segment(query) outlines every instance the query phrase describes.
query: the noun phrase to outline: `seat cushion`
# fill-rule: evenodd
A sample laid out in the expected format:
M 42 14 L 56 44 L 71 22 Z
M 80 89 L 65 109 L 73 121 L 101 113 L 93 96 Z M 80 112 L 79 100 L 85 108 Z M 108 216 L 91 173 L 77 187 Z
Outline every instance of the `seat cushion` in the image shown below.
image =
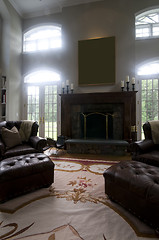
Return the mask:
M 155 150 L 157 151 L 153 150 L 155 151 L 150 151 L 150 152 L 138 155 L 133 158 L 133 160 L 145 163 L 151 165 L 159 167 L 159 151 Z
M 39 152 L 38 150 L 32 147 L 29 144 L 25 143 L 26 144 L 19 145 L 12 148 L 6 150 L 3 156 L 3 158 L 7 158 L 21 155 L 33 153 Z

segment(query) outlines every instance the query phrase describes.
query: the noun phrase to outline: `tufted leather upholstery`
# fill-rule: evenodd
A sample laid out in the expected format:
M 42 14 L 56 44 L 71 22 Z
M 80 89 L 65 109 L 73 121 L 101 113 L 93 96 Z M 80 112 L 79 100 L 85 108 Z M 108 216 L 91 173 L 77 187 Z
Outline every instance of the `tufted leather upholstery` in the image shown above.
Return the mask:
M 14 197 L 34 190 L 43 187 L 47 187 L 51 185 L 53 183 L 54 179 L 54 164 L 49 158 L 49 157 L 44 154 L 40 153 L 34 153 L 32 154 L 28 154 L 14 157 L 5 159 L 0 162 L 0 202 L 3 202 L 9 199 Z
M 141 219 L 152 227 L 156 229 L 157 233 L 159 230 L 159 172 L 159 168 L 154 166 L 149 165 L 141 162 L 133 161 L 122 161 L 119 163 L 114 165 L 105 171 L 103 175 L 105 179 L 105 193 L 113 200 L 118 203 Z
M 9 157 L 21 155 L 30 153 L 39 152 L 43 152 L 43 148 L 45 147 L 47 142 L 46 139 L 42 138 L 37 136 L 38 129 L 39 127 L 37 122 L 34 122 L 32 126 L 31 136 L 30 137 L 28 141 L 29 142 L 23 142 L 23 144 L 21 145 L 16 146 L 10 149 L 7 149 L 3 141 L 2 142 L 1 131 L 2 127 L 7 127 L 5 128 L 11 129 L 14 125 L 19 131 L 22 121 L 2 121 L 4 122 L 0 122 L 0 159 L 8 158 Z

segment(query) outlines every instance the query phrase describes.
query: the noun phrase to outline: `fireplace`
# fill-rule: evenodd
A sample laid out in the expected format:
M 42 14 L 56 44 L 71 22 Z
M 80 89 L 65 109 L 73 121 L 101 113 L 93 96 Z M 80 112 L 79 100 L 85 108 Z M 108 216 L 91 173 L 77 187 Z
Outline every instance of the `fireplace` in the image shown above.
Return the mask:
M 106 139 L 104 140 L 113 139 L 123 139 L 123 117 L 124 113 L 123 104 L 102 103 L 100 104 L 84 104 L 72 105 L 71 110 L 71 134 L 73 139 Z
M 61 95 L 61 134 L 71 139 L 92 139 L 115 140 L 122 140 L 131 141 L 132 137 L 132 131 L 131 133 L 132 126 L 136 126 L 136 91 L 131 91 L 129 92 L 114 92 L 98 93 L 64 94 Z
M 79 119 L 81 119 L 80 123 L 81 127 L 80 135 L 82 139 L 103 139 L 107 140 L 109 139 L 113 139 L 113 119 L 115 116 L 115 115 L 111 113 L 99 112 L 86 112 L 80 114 L 81 118 Z

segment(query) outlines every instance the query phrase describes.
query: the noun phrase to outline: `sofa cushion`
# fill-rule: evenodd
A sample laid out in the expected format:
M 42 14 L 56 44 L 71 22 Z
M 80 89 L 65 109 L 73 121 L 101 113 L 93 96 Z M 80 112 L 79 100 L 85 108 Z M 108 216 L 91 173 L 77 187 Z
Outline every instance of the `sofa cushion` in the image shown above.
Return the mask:
M 4 127 L 2 127 L 2 139 L 4 142 L 6 146 L 6 148 L 11 148 L 18 145 L 22 144 L 21 138 L 18 131 L 16 127 L 15 126 L 10 130 Z
M 159 167 L 159 151 L 155 150 L 157 151 L 153 150 L 155 151 L 147 152 L 149 153 L 140 154 L 132 158 L 133 160 L 145 163 L 151 165 Z
M 29 154 L 38 152 L 40 151 L 36 149 L 31 146 L 30 144 L 24 143 L 25 144 L 15 146 L 6 150 L 3 155 L 3 158 L 8 158 L 21 155 Z

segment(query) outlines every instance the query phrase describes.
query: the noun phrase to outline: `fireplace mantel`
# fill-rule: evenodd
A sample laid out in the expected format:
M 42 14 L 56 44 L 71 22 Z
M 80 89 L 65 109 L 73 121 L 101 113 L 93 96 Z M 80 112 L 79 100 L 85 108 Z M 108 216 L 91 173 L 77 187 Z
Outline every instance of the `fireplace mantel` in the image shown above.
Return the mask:
M 136 126 L 136 91 L 129 91 L 127 92 L 115 92 L 89 93 L 67 94 L 61 94 L 61 134 L 68 137 L 68 138 L 72 138 L 72 131 L 71 126 L 72 122 L 71 117 L 72 106 L 87 104 L 101 104 L 114 103 L 123 104 L 123 110 L 124 114 L 123 123 L 123 140 L 131 141 L 132 137 L 132 131 L 131 133 L 132 126 Z M 135 140 L 137 139 L 132 139 Z

